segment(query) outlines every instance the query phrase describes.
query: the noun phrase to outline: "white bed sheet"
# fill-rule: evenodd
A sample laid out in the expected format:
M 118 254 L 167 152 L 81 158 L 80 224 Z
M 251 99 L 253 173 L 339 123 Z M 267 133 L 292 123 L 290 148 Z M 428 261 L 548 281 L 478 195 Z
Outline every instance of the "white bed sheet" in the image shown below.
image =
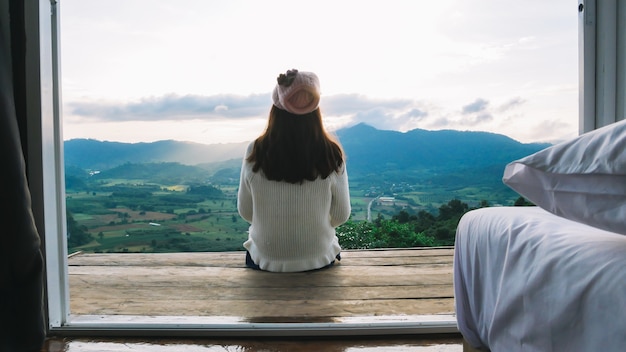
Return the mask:
M 454 261 L 454 280 L 455 300 L 458 328 L 464 337 L 473 347 L 501 351 L 626 351 L 626 236 L 605 231 L 555 216 L 537 207 L 493 207 L 475 210 L 465 214 L 458 225 Z

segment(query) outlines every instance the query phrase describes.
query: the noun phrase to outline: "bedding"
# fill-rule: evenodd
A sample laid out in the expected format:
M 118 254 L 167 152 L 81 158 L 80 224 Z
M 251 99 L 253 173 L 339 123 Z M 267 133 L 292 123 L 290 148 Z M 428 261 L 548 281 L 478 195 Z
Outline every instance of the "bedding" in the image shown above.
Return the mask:
M 503 182 L 518 193 L 540 207 L 556 215 L 606 230 L 626 235 L 626 120 L 622 120 L 547 148 L 536 153 L 510 163 L 506 166 L 503 177 Z
M 493 207 L 470 211 L 463 216 L 457 228 L 454 261 L 454 283 L 456 312 L 459 330 L 468 343 L 476 348 L 496 351 L 626 351 L 626 236 L 593 227 L 557 216 L 539 207 Z

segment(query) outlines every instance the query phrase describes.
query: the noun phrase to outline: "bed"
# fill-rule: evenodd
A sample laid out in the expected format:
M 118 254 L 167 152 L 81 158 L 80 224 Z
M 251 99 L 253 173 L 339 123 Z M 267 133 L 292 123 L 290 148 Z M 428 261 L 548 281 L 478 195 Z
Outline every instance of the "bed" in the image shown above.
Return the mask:
M 626 121 L 622 121 L 554 146 L 507 165 L 503 178 L 503 182 L 537 205 L 528 207 L 491 207 L 470 211 L 462 217 L 457 229 L 454 260 L 455 305 L 458 327 L 468 345 L 480 350 L 505 351 L 626 351 Z
M 556 216 L 538 207 L 496 207 L 476 210 L 466 214 L 458 225 L 454 264 L 456 312 L 459 330 L 468 343 L 476 348 L 487 348 L 496 351 L 626 351 L 626 236 L 595 228 Z

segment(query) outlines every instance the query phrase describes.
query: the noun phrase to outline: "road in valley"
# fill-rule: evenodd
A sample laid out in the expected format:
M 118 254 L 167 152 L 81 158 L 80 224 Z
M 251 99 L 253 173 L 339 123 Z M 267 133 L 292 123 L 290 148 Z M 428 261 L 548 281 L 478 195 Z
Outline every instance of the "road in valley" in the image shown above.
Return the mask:
M 380 196 L 377 197 L 373 199 L 368 203 L 367 210 L 367 218 L 366 218 L 368 222 L 371 222 L 371 208 L 374 202 L 380 198 Z

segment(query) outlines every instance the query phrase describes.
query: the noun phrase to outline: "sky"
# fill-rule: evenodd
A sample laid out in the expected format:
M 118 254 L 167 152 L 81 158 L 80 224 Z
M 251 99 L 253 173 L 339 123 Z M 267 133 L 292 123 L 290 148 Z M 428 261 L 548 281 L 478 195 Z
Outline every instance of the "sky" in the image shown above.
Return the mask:
M 272 102 L 271 96 L 278 74 L 293 68 L 318 74 L 321 85 L 321 108 L 326 128 L 331 132 L 363 122 L 383 130 L 444 129 L 483 131 L 503 134 L 522 142 L 558 142 L 578 134 L 578 20 L 576 0 L 377 0 L 319 0 L 315 1 L 207 0 L 60 0 L 63 139 L 85 138 L 135 143 L 170 139 L 208 144 L 251 141 L 264 131 Z

